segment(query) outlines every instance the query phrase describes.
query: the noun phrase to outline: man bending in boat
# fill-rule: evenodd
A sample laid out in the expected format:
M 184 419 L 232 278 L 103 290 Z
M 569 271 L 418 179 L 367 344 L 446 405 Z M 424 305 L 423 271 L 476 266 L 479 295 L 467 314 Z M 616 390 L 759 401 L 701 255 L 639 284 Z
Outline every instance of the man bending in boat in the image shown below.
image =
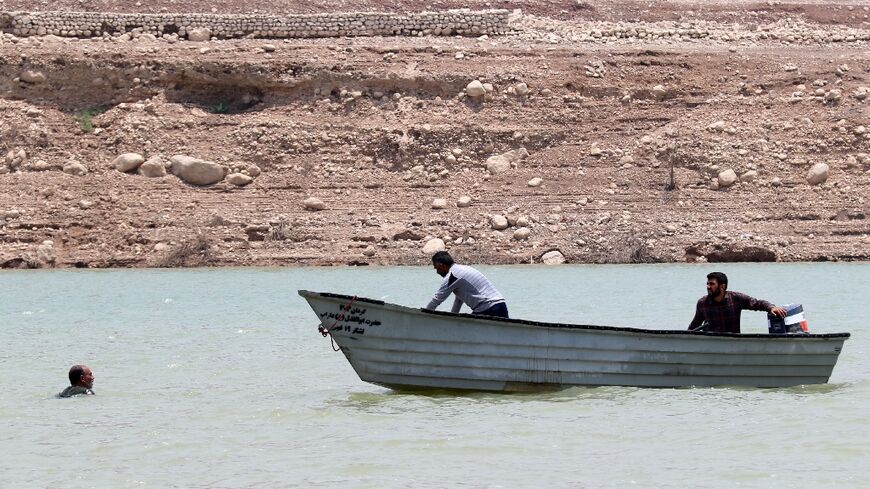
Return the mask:
M 786 317 L 786 310 L 776 306 L 768 301 L 756 299 L 739 292 L 727 291 L 728 276 L 721 272 L 713 272 L 707 275 L 707 295 L 698 300 L 695 315 L 687 329 L 694 331 L 740 333 L 740 318 L 742 310 L 766 311 L 781 317 Z
M 450 254 L 445 251 L 439 251 L 432 256 L 433 266 L 438 274 L 444 278 L 434 297 L 425 308 L 434 310 L 452 293 L 456 295 L 451 312 L 458 313 L 464 303 L 471 308 L 473 314 L 508 318 L 508 310 L 504 298 L 487 278 L 477 270 L 469 266 L 456 264 Z

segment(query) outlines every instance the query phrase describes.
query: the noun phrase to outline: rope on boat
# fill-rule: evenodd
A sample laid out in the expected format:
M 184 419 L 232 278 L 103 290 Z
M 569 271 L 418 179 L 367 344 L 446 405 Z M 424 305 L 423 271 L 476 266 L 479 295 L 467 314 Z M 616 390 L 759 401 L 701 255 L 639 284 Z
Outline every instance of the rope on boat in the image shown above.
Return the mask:
M 337 325 L 341 321 L 345 320 L 345 315 L 350 309 L 352 305 L 357 298 L 357 296 L 353 296 L 347 305 L 342 308 L 340 315 L 336 317 L 336 319 L 332 325 L 328 327 L 324 327 L 322 324 L 318 327 L 318 331 L 322 334 L 323 337 L 331 336 L 330 337 L 331 344 L 333 351 L 340 351 L 340 347 L 336 348 L 331 332 Z

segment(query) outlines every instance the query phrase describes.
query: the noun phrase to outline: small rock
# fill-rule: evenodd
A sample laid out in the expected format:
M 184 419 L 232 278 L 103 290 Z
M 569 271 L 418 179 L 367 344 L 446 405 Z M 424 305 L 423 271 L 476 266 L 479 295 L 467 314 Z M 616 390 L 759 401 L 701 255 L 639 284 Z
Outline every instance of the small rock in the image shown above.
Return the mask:
M 542 178 L 538 177 L 534 177 L 526 183 L 530 187 L 539 187 L 542 183 L 543 182 Z
M 471 206 L 472 202 L 472 198 L 469 196 L 462 196 L 458 199 L 457 203 L 457 207 L 462 208 L 466 208 Z
M 740 176 L 740 181 L 743 182 L 751 182 L 757 179 L 758 175 L 758 172 L 754 170 L 749 170 L 745 172 Z
M 443 198 L 436 198 L 432 201 L 431 208 L 434 209 L 443 209 L 447 208 L 447 200 Z
M 369 245 L 363 250 L 362 254 L 367 257 L 371 257 L 375 256 L 376 252 L 376 250 L 373 245 Z

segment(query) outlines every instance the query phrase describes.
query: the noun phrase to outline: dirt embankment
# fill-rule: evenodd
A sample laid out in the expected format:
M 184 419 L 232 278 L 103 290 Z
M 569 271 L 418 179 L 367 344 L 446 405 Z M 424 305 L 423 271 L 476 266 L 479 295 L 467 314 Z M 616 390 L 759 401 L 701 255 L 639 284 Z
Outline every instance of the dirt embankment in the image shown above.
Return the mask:
M 511 36 L 483 38 L 429 37 L 368 37 L 298 40 L 234 40 L 199 42 L 132 35 L 128 39 L 1 38 L 0 49 L 0 263 L 4 266 L 167 266 L 307 264 L 421 264 L 440 241 L 463 261 L 477 263 L 529 263 L 556 249 L 568 262 L 867 260 L 870 256 L 870 148 L 867 92 L 870 81 L 866 6 L 860 3 L 746 2 L 701 6 L 674 2 L 647 9 L 648 2 L 539 2 L 517 22 Z M 210 185 L 191 184 L 172 172 L 175 154 L 222 165 L 224 174 L 244 176 Z M 52 10 L 160 11 L 177 7 L 171 2 L 149 2 L 145 9 L 121 2 L 60 2 L 51 3 Z M 112 164 L 117 156 L 133 152 L 169 171 L 164 177 L 121 172 Z M 408 1 L 355 3 L 352 10 L 423 10 L 420 4 Z M 234 2 L 185 3 L 193 11 L 237 12 Z M 296 3 L 295 14 L 322 11 L 322 2 Z M 39 9 L 6 0 L 6 10 Z M 481 7 L 516 8 L 511 2 L 489 2 Z M 282 9 L 247 4 L 274 14 Z

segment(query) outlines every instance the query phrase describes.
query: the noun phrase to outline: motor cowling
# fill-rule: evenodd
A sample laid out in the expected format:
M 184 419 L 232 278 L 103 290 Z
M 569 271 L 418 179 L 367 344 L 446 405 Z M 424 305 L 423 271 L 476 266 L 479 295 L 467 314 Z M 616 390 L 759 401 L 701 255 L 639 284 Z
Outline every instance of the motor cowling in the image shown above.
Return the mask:
M 768 328 L 770 334 L 792 334 L 809 333 L 808 322 L 806 321 L 803 308 L 801 304 L 787 304 L 780 307 L 786 310 L 786 315 L 784 318 L 768 313 Z

